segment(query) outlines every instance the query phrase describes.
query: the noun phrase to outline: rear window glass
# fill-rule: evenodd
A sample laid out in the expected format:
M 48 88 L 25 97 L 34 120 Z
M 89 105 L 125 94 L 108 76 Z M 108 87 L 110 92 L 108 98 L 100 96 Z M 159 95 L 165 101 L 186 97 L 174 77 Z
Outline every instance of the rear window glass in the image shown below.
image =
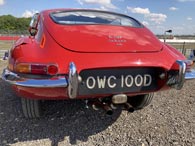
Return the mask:
M 141 23 L 140 23 L 136 20 L 128 16 L 120 14 L 113 13 L 107 12 L 97 11 L 83 10 L 81 11 L 75 10 L 73 11 L 64 11 L 54 12 L 50 14 L 51 17 L 53 21 L 59 24 L 72 24 L 95 24 L 114 25 L 129 26 L 134 27 L 143 27 Z

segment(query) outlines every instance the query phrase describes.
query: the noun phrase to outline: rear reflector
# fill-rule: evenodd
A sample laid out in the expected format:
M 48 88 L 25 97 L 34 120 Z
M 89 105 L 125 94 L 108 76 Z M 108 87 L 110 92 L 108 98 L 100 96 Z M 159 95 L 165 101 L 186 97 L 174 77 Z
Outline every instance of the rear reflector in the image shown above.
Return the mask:
M 47 69 L 47 73 L 51 75 L 54 75 L 58 73 L 58 67 L 55 65 L 49 65 Z

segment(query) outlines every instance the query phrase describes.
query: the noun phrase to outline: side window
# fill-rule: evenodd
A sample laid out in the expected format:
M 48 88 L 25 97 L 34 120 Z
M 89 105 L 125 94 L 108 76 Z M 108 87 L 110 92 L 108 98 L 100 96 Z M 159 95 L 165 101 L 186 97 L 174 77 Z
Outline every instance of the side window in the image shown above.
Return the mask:
M 29 30 L 31 36 L 35 36 L 37 32 L 38 28 L 37 28 L 39 20 L 39 13 L 38 13 L 34 14 L 34 15 L 31 20 Z
M 40 42 L 42 37 L 43 31 L 43 27 L 42 20 L 40 19 L 37 25 L 37 32 L 35 37 L 38 42 Z
M 38 22 L 39 18 L 39 13 L 38 13 L 34 14 L 34 15 L 31 20 L 30 25 L 31 28 L 36 29 L 37 27 Z

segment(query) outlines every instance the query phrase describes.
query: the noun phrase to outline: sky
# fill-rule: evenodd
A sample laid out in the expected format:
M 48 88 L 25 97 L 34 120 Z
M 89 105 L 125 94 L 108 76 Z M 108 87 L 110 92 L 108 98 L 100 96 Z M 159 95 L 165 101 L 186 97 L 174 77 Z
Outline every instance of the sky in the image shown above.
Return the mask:
M 172 29 L 174 35 L 178 34 L 191 35 L 195 35 L 195 0 L 0 0 L 0 15 L 6 15 L 10 14 L 16 17 L 31 17 L 35 12 L 39 12 L 46 9 L 61 8 L 82 8 L 99 9 L 103 10 L 116 12 L 128 15 L 136 19 L 142 23 L 150 29 L 153 33 L 158 34 L 163 34 L 167 30 Z

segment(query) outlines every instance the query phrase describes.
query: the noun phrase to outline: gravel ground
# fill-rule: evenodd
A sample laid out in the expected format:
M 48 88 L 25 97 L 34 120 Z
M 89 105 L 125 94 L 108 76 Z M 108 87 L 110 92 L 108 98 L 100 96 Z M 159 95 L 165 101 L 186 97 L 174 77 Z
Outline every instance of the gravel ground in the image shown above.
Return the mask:
M 119 110 L 121 109 L 116 110 L 112 116 L 108 116 L 99 111 L 94 111 L 91 109 L 85 109 L 83 101 L 50 101 L 44 102 L 43 107 L 45 112 L 44 117 L 37 120 L 28 120 L 24 118 L 21 111 L 20 100 L 10 89 L 9 85 L 0 80 L 0 146 L 65 146 L 71 145 L 90 146 L 138 146 L 195 146 L 195 81 L 188 81 L 182 90 L 178 91 L 174 90 L 164 92 L 156 93 L 152 103 L 144 109 L 130 113 Z M 0 71 L 2 71 L 2 67 L 7 63 L 0 61 Z

